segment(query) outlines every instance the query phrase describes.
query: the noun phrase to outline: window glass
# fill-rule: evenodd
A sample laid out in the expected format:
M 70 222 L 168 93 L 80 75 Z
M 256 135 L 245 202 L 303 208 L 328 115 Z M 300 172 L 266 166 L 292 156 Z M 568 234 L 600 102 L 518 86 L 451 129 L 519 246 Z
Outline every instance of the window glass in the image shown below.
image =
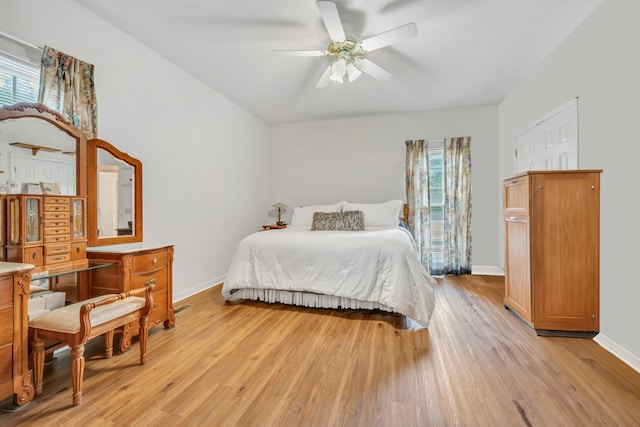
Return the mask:
M 444 266 L 444 194 L 445 190 L 444 171 L 444 148 L 429 148 L 428 155 L 429 191 L 430 214 L 431 236 L 431 251 L 432 257 L 431 268 L 432 274 L 437 275 L 441 274 Z

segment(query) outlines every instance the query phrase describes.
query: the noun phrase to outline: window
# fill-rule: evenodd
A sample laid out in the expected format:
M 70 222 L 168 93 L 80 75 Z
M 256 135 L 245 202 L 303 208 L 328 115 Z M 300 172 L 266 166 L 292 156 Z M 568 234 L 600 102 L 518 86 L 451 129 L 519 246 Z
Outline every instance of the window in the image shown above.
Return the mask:
M 0 52 L 0 107 L 7 105 L 11 105 L 20 102 L 37 102 L 39 87 L 39 82 L 40 68 L 39 66 Z
M 444 196 L 445 192 L 444 169 L 444 145 L 438 141 L 434 143 L 429 140 L 428 157 L 429 189 L 429 201 L 431 236 L 431 270 L 432 274 L 437 275 L 443 274 L 445 241 L 444 230 Z
M 434 275 L 453 274 L 467 274 L 471 272 L 471 160 L 470 137 L 456 137 L 438 141 L 420 139 L 406 141 L 406 177 L 407 201 L 414 214 L 409 217 L 420 260 L 430 274 Z

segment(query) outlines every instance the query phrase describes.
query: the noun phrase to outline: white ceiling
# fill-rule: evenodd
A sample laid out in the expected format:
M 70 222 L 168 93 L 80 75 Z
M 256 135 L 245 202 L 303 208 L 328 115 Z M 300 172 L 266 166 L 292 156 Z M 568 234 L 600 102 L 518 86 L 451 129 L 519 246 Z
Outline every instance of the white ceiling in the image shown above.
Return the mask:
M 478 105 L 497 104 L 529 73 L 594 9 L 601 0 L 335 0 L 347 35 L 361 40 L 412 21 L 417 24 L 419 36 L 369 53 L 365 56 L 394 75 L 383 83 L 365 74 L 353 83 L 333 84 L 322 90 L 314 86 L 331 60 L 327 57 L 286 57 L 273 54 L 271 50 L 314 50 L 327 48 L 329 39 L 314 0 L 110 0 L 75 0 L 269 124 L 275 124 L 418 110 Z

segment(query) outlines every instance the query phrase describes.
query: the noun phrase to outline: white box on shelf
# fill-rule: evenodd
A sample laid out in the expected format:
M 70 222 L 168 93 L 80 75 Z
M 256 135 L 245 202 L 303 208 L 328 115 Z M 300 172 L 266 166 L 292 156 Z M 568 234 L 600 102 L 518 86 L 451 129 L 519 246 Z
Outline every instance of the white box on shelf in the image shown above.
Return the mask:
M 46 300 L 45 304 L 45 308 L 49 310 L 54 310 L 54 309 L 63 307 L 65 304 L 65 300 L 66 296 L 65 292 L 53 292 L 47 294 L 42 297 Z
M 42 315 L 50 312 L 50 310 L 46 309 L 40 309 L 42 310 L 37 310 L 33 312 L 30 311 L 28 314 L 28 319 L 29 321 L 34 319 Z
M 31 313 L 36 312 L 40 310 L 44 310 L 45 309 L 46 301 L 44 298 L 40 297 L 35 297 L 33 298 L 29 298 L 28 301 L 28 314 L 31 315 Z

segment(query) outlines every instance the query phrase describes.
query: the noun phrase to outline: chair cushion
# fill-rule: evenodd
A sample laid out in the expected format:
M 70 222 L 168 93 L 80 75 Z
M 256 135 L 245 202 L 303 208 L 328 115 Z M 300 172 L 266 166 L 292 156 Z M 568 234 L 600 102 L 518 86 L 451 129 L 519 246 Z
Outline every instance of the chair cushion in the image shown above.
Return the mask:
M 72 334 L 80 332 L 80 322 L 79 317 L 80 309 L 84 304 L 97 302 L 116 295 L 103 295 L 56 309 L 29 321 L 29 326 L 33 328 Z M 145 305 L 145 299 L 131 296 L 124 299 L 108 304 L 94 308 L 90 313 L 90 325 L 96 326 L 139 309 Z

